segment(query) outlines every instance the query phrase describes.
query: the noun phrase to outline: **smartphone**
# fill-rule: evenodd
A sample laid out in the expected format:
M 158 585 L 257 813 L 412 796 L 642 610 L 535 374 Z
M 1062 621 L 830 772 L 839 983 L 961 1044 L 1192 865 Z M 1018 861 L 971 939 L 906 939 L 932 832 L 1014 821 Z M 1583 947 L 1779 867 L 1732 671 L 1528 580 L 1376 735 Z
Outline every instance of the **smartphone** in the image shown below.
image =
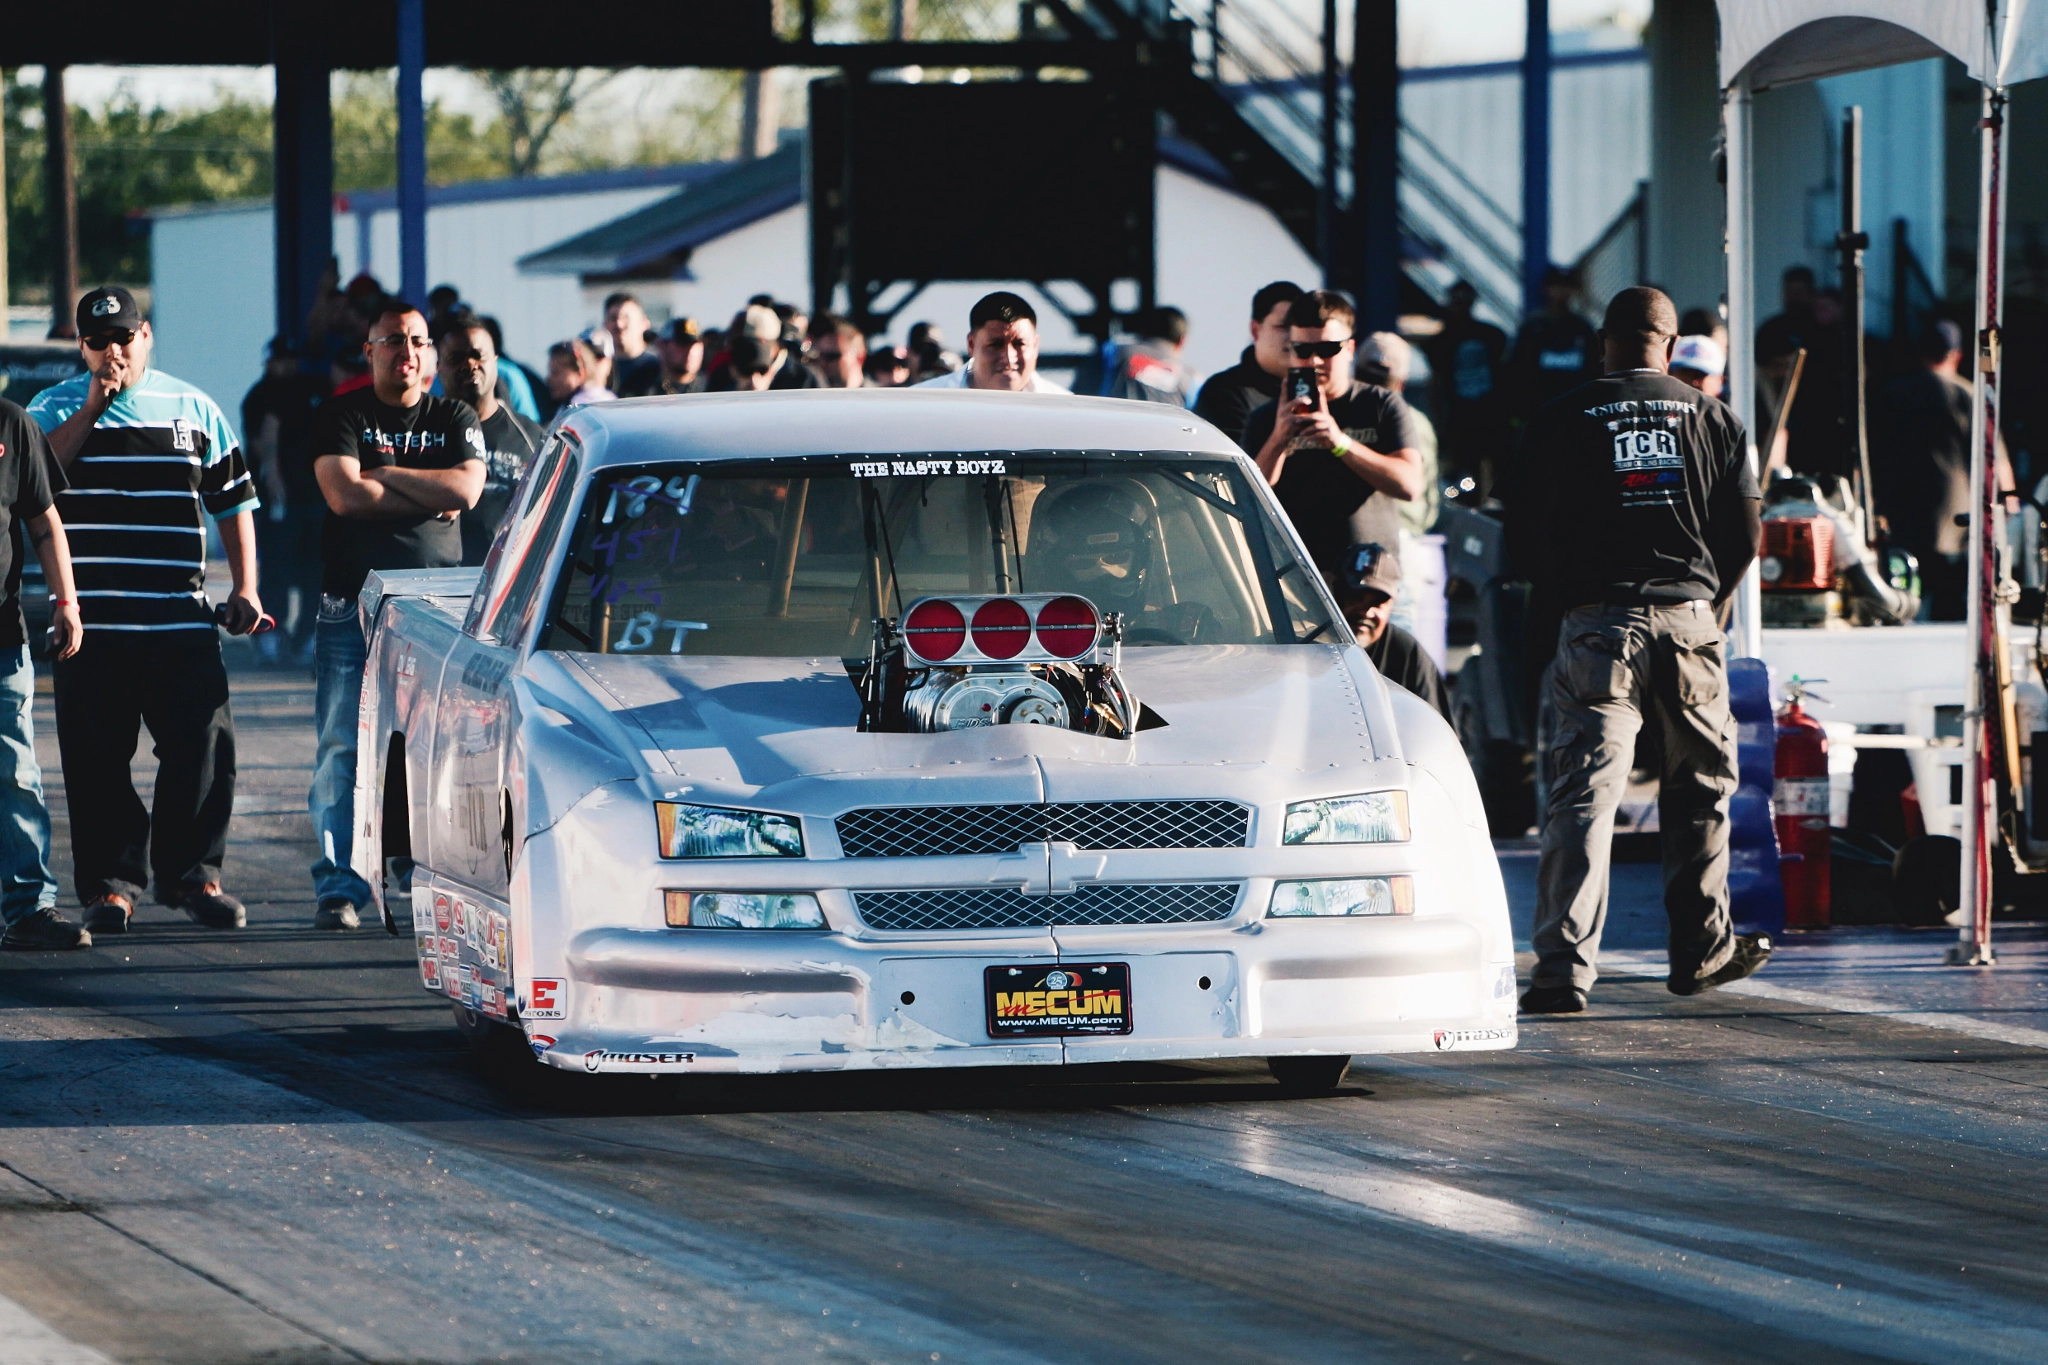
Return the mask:
M 1283 386 L 1283 395 L 1286 402 L 1305 401 L 1320 407 L 1320 395 L 1314 368 L 1305 366 L 1288 367 Z

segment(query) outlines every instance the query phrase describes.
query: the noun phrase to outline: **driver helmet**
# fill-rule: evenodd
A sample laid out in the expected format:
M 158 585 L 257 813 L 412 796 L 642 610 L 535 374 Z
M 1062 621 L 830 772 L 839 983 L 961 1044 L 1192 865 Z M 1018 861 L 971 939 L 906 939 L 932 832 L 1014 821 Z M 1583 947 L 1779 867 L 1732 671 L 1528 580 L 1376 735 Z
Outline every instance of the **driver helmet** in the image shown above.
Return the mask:
M 1039 504 L 1033 516 L 1031 559 L 1051 566 L 1054 576 L 1068 589 L 1108 607 L 1135 611 L 1143 607 L 1157 539 L 1158 513 L 1156 500 L 1145 486 L 1129 478 L 1102 478 L 1076 482 L 1050 492 Z

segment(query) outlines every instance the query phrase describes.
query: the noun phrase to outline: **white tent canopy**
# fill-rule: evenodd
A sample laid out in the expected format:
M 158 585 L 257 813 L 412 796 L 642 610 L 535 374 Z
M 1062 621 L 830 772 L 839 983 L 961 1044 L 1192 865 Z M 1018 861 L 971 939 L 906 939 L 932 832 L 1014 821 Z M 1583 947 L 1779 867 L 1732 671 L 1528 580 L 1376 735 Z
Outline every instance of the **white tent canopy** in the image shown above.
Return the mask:
M 1719 76 L 1724 89 L 1746 74 L 1753 90 L 1947 54 L 1962 62 L 1974 80 L 2003 87 L 2048 75 L 2048 0 L 1996 0 L 1996 21 L 1984 0 L 1717 0 L 1721 26 Z

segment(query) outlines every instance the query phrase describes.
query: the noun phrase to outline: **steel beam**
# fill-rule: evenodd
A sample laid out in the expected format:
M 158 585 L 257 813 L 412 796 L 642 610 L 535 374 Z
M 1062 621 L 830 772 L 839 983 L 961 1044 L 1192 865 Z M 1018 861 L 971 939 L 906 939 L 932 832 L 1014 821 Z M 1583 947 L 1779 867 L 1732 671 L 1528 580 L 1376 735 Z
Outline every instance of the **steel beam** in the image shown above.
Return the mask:
M 1525 310 L 1533 315 L 1544 308 L 1543 277 L 1550 262 L 1551 60 L 1548 0 L 1526 0 L 1526 33 L 1522 72 L 1522 270 Z
M 319 298 L 323 276 L 333 256 L 333 140 L 329 70 L 302 18 L 281 2 L 272 11 L 272 61 L 275 77 L 273 129 L 275 155 L 273 185 L 276 333 L 300 350 L 317 339 L 307 337 L 307 316 Z
M 1354 204 L 1362 251 L 1358 296 L 1362 331 L 1394 330 L 1397 322 L 1401 273 L 1398 215 L 1398 77 L 1396 0 L 1356 0 L 1352 76 Z
M 397 157 L 401 295 L 417 306 L 425 307 L 427 291 L 426 228 L 426 137 L 422 83 L 425 60 L 424 0 L 397 0 L 397 106 L 398 136 Z

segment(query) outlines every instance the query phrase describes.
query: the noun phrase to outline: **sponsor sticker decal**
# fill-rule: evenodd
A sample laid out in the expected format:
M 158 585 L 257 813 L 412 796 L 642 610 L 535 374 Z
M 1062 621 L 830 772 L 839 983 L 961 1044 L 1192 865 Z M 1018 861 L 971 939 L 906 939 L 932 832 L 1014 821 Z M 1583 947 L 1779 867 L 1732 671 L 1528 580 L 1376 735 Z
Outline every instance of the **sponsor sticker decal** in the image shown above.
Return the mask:
M 541 1058 L 555 1046 L 556 1040 L 553 1036 L 539 1033 L 529 1035 L 529 1043 L 537 1058 Z
M 423 982 L 424 986 L 431 990 L 439 990 L 441 985 L 439 963 L 437 959 L 431 958 L 423 958 L 420 963 Z
M 850 469 L 855 478 L 953 476 L 972 475 L 1003 475 L 1007 473 L 1005 459 L 897 459 L 880 461 L 850 462 Z
M 436 927 L 441 934 L 446 935 L 451 931 L 451 909 L 449 899 L 446 895 L 437 894 L 434 898 L 433 909 Z
M 599 1049 L 586 1052 L 583 1062 L 586 1072 L 596 1073 L 607 1065 L 652 1066 L 678 1066 L 693 1064 L 696 1055 L 692 1052 L 644 1051 L 618 1051 Z
M 1053 1036 L 1130 1033 L 1133 1027 L 1129 967 L 1123 963 L 1072 964 L 988 967 L 985 971 L 985 999 L 990 1037 Z
M 523 1018 L 557 1020 L 566 1018 L 567 980 L 555 978 L 535 978 L 531 983 L 529 999 L 520 1007 Z
M 1463 1030 L 1439 1030 L 1434 1033 L 1434 1047 L 1439 1051 L 1453 1050 L 1466 1045 L 1500 1042 L 1513 1043 L 1516 1039 L 1516 1029 L 1512 1027 L 1494 1027 L 1481 1029 Z

